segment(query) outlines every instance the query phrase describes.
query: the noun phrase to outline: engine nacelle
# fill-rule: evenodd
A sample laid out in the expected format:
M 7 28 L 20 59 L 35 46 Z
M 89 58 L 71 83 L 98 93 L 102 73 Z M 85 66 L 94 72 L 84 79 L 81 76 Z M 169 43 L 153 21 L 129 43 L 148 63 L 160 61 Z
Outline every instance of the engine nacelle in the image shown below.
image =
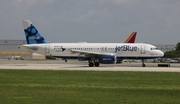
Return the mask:
M 116 56 L 100 56 L 99 59 L 99 63 L 108 64 L 115 64 L 116 62 Z

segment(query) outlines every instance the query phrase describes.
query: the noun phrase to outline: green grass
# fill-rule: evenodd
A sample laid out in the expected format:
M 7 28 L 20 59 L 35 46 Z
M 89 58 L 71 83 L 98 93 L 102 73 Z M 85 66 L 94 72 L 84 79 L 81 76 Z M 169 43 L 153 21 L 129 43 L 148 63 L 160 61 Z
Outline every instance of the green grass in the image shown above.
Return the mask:
M 99 71 L 66 71 L 44 70 L 0 70 L 0 104 L 176 104 L 180 103 L 180 73 L 175 73 L 145 72 L 121 72 Z

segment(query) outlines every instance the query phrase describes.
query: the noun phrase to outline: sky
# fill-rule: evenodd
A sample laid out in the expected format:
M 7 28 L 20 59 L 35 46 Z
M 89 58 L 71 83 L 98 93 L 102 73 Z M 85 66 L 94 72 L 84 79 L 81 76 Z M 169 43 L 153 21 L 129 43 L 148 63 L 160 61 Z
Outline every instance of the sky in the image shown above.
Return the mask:
M 126 39 L 133 31 L 137 31 L 136 43 L 140 43 L 161 44 L 175 44 L 180 42 L 180 0 L 0 0 L 0 40 L 8 39 L 9 40 L 25 40 L 25 37 L 22 24 L 22 20 L 30 20 L 35 26 L 42 35 L 50 42 L 57 42 L 61 43 L 74 42 L 103 43 L 123 43 Z

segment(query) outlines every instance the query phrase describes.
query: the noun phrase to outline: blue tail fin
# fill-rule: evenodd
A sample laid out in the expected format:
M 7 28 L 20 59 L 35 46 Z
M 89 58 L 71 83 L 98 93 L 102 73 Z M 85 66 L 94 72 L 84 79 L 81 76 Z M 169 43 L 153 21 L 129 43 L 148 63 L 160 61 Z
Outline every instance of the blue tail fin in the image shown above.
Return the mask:
M 50 43 L 45 39 L 44 38 L 38 31 L 32 23 L 28 20 L 23 20 L 22 23 L 23 21 L 23 25 L 26 38 L 27 44 L 45 44 Z

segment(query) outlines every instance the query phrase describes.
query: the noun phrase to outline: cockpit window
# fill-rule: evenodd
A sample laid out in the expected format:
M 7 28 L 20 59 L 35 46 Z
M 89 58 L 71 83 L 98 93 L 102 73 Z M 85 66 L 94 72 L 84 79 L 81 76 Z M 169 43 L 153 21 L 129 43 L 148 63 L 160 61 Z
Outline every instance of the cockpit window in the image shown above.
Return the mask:
M 160 50 L 156 47 L 154 47 L 149 50 Z

